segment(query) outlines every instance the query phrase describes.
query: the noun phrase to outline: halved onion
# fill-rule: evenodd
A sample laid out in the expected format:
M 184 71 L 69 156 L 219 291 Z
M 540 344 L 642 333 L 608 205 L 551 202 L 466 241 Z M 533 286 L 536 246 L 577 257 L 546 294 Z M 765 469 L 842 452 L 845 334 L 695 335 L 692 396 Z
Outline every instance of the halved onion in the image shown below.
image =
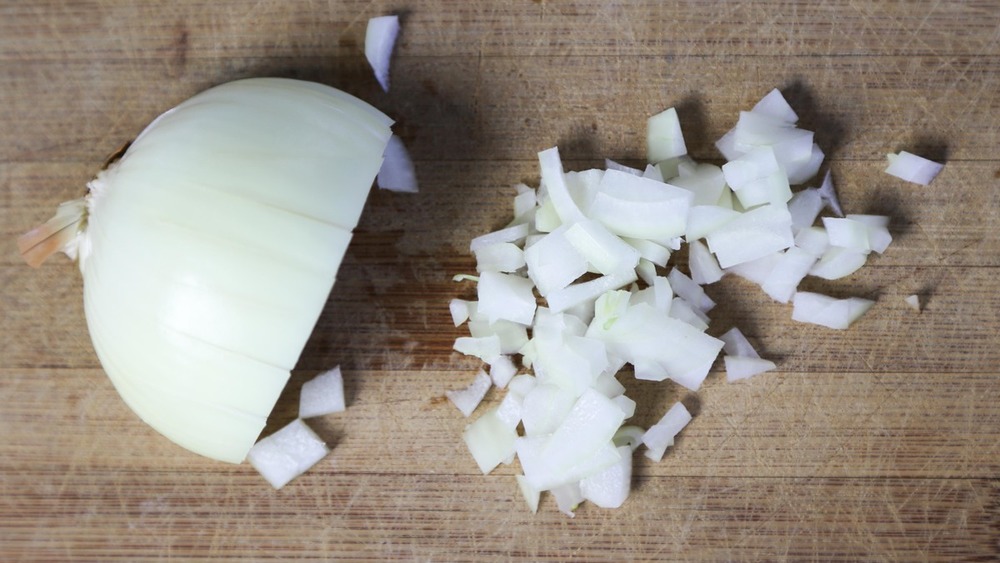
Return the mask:
M 179 445 L 210 458 L 241 463 L 259 435 L 325 303 L 390 138 L 390 119 L 368 104 L 326 85 L 278 78 L 258 78 L 232 82 L 204 91 L 157 118 L 135 139 L 123 156 L 88 183 L 89 193 L 72 206 L 62 207 L 54 220 L 19 240 L 23 253 L 34 262 L 61 248 L 77 259 L 84 278 L 84 303 L 88 326 L 99 360 L 124 401 L 148 424 Z

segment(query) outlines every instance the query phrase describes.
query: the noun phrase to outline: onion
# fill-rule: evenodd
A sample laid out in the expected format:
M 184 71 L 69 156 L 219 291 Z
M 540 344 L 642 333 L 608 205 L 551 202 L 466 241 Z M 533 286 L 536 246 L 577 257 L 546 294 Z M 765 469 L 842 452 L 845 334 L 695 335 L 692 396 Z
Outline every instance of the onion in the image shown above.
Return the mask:
M 400 29 L 398 16 L 393 15 L 371 18 L 368 22 L 365 38 L 365 56 L 372 68 L 378 82 L 384 91 L 389 92 L 389 73 L 391 54 Z
M 887 154 L 889 165 L 884 172 L 907 181 L 923 185 L 929 185 L 945 166 L 922 157 L 902 150 L 897 154 Z
M 339 366 L 317 376 L 303 384 L 300 395 L 299 418 L 310 418 L 338 412 L 343 412 L 346 408 L 342 373 Z
M 379 188 L 392 191 L 414 193 L 418 192 L 418 186 L 414 166 L 408 152 L 400 139 L 396 136 L 391 136 L 385 150 L 383 163 L 376 178 Z
M 921 312 L 922 308 L 919 296 L 915 294 L 908 296 L 904 299 L 905 303 L 911 308 L 917 312 Z
M 300 419 L 295 419 L 291 423 L 255 444 L 248 453 L 247 458 L 250 463 L 275 489 L 279 489 L 314 465 L 329 453 L 329 449 L 323 440 Z
M 234 463 L 242 462 L 261 431 L 325 303 L 390 137 L 390 119 L 364 102 L 325 85 L 286 79 L 262 78 L 232 82 L 204 91 L 157 118 L 136 138 L 124 155 L 89 183 L 87 196 L 61 208 L 53 220 L 19 240 L 23 254 L 33 264 L 60 248 L 78 260 L 83 276 L 85 313 L 97 356 L 122 398 L 144 421 L 177 444 L 207 457 Z
M 828 173 L 821 186 L 793 193 L 790 186 L 814 177 L 824 159 L 810 132 L 796 128 L 797 115 L 775 89 L 717 143 L 729 161 L 722 167 L 697 163 L 687 155 L 675 110 L 671 109 L 650 118 L 647 137 L 650 164 L 643 171 L 606 160 L 606 170 L 564 171 L 556 148 L 538 152 L 541 182 L 537 192 L 518 184 L 512 224 L 505 229 L 472 239 L 479 272 L 477 303 L 451 302 L 452 317 L 459 324 L 467 315 L 472 339 L 458 337 L 455 348 L 488 360 L 495 387 L 509 387 L 502 401 L 469 426 L 464 438 L 482 472 L 511 461 L 511 446 L 523 472 L 516 481 L 530 509 L 536 512 L 541 492 L 550 491 L 561 511 L 570 516 L 584 499 L 606 508 L 620 507 L 629 494 L 633 451 L 644 442 L 647 457 L 659 461 L 692 415 L 678 402 L 659 422 L 647 429 L 621 424 L 636 413 L 636 405 L 616 376 L 629 363 L 637 380 L 669 380 L 697 392 L 723 348 L 727 380 L 736 382 L 776 368 L 775 363 L 760 356 L 736 328 L 717 339 L 705 334 L 715 302 L 702 288 L 731 272 L 755 282 L 777 302 L 793 301 L 793 319 L 844 329 L 873 303 L 855 298 L 841 300 L 796 291 L 801 280 L 810 273 L 833 278 L 848 274 L 864 263 L 870 251 L 882 252 L 891 241 L 887 217 L 862 215 L 823 219 L 825 227 L 814 226 L 825 206 L 843 216 Z M 667 263 L 684 241 L 689 244 L 690 277 Z M 517 341 L 522 365 L 535 373 L 517 375 L 508 353 Z M 536 307 L 534 290 L 543 298 Z
M 482 401 L 492 384 L 490 376 L 484 370 L 479 370 L 474 379 L 465 389 L 450 391 L 446 392 L 447 397 L 466 417 L 470 416 L 475 409 Z

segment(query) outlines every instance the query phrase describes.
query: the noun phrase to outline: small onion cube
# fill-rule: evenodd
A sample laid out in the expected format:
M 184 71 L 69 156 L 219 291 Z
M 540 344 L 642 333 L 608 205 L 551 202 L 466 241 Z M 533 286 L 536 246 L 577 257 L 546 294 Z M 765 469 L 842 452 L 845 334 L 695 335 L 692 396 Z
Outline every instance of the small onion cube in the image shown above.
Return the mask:
M 844 216 L 841 205 L 832 180 L 832 173 L 828 170 L 818 190 L 821 197 L 831 211 L 840 218 Z
M 540 491 L 532 486 L 524 475 L 516 475 L 516 481 L 522 494 L 532 513 L 537 513 L 540 500 Z
M 591 210 L 592 218 L 604 224 L 609 230 L 617 235 L 648 239 L 668 246 L 670 239 L 685 234 L 687 216 L 694 194 L 686 189 L 620 172 L 609 170 L 603 176 Z
M 788 209 L 792 219 L 793 229 L 797 232 L 803 229 L 812 227 L 824 206 L 824 201 L 818 189 L 814 188 L 808 188 L 795 193 L 788 203 Z
M 500 354 L 515 354 L 528 342 L 527 329 L 525 325 L 506 320 L 498 320 L 492 323 L 482 316 L 470 321 L 468 326 L 471 336 L 475 338 L 484 338 L 496 335 L 500 341 Z M 483 360 L 491 364 L 499 360 Z
M 452 348 L 458 352 L 463 354 L 477 357 L 487 363 L 495 361 L 501 354 L 501 342 L 500 337 L 494 334 L 486 337 L 457 337 Z
M 736 144 L 736 131 L 734 127 L 722 136 L 720 139 L 716 141 L 715 146 L 727 161 L 732 161 L 737 159 L 744 155 L 746 151 L 737 149 Z
M 882 254 L 888 247 L 893 239 L 888 229 L 889 221 L 889 217 L 876 215 L 849 214 L 845 218 L 855 221 L 860 222 L 866 225 L 868 230 L 868 240 L 870 248 L 877 253 Z
M 904 180 L 926 186 L 930 184 L 943 168 L 943 165 L 906 151 L 902 151 L 897 154 L 887 154 L 889 165 L 884 172 Z
M 521 421 L 521 415 L 523 407 L 523 396 L 513 392 L 508 392 L 501 401 L 496 410 L 496 416 L 502 423 L 514 431 Z
M 551 309 L 557 312 L 566 310 L 588 300 L 594 300 L 608 291 L 618 289 L 637 280 L 636 272 L 632 270 L 627 272 L 609 274 L 586 282 L 578 283 L 551 293 L 547 297 Z
M 734 327 L 719 337 L 724 343 L 723 351 L 729 356 L 745 357 L 750 358 L 760 358 L 758 353 L 744 335 L 738 328 Z
M 707 312 L 714 308 L 716 304 L 704 291 L 702 287 L 678 269 L 673 268 L 668 275 L 667 278 L 674 294 L 682 298 L 702 312 Z
M 583 220 L 584 216 L 577 204 L 572 198 L 567 186 L 557 146 L 538 153 L 538 157 L 540 165 L 541 180 L 557 215 L 564 224 Z
M 516 275 L 497 272 L 482 272 L 477 288 L 478 294 L 479 312 L 487 317 L 491 323 L 501 319 L 525 325 L 530 325 L 534 317 L 536 305 L 536 299 L 532 291 L 533 287 L 531 280 Z
M 304 383 L 300 392 L 299 418 L 311 418 L 333 413 L 346 411 L 346 407 L 343 380 L 341 370 L 339 366 L 323 373 Z
M 691 277 L 694 282 L 700 285 L 712 284 L 719 281 L 724 276 L 724 272 L 719 266 L 717 261 L 708 249 L 706 245 L 699 240 L 695 240 L 689 244 L 689 268 L 691 272 Z
M 799 185 L 808 181 L 817 174 L 824 160 L 825 156 L 820 147 L 815 143 L 813 143 L 811 153 L 808 160 L 786 164 L 786 173 L 790 184 L 795 185 Z
M 875 301 L 854 297 L 843 299 L 839 299 L 819 294 L 807 292 L 797 292 L 793 299 L 793 309 L 792 320 L 819 325 L 834 329 L 844 330 L 871 308 Z
M 727 380 L 729 382 L 745 379 L 775 369 L 776 365 L 771 361 L 766 359 L 736 356 L 725 356 L 724 358 Z
M 728 222 L 708 235 L 706 239 L 710 250 L 714 252 L 719 262 L 720 267 L 725 268 L 760 258 L 769 254 L 786 249 L 794 244 L 794 238 L 791 227 L 791 216 L 785 206 L 772 204 L 755 208 Z
M 775 88 L 766 95 L 752 108 L 752 112 L 771 117 L 789 124 L 793 124 L 797 122 L 799 118 L 779 90 Z
M 523 397 L 521 418 L 524 427 L 525 435 L 529 436 L 550 434 L 556 430 L 569 413 L 576 401 L 576 395 L 572 392 L 550 383 L 538 383 Z
M 636 402 L 624 395 L 618 395 L 611 398 L 611 399 L 622 411 L 626 419 L 630 418 L 634 415 L 636 407 Z
M 825 279 L 832 280 L 840 279 L 853 273 L 864 265 L 868 256 L 868 252 L 847 248 L 831 246 L 813 266 L 808 274 Z
M 639 251 L 634 248 L 612 233 L 598 222 L 587 219 L 570 226 L 565 233 L 565 237 L 583 258 L 601 274 L 609 274 L 634 269 L 640 257 Z
M 529 225 L 525 224 L 518 224 L 473 238 L 470 244 L 470 251 L 474 253 L 481 248 L 499 243 L 508 242 L 516 242 L 524 239 L 530 234 Z
M 726 163 L 722 168 L 726 182 L 732 189 L 742 205 L 747 208 L 767 203 L 783 204 L 792 198 L 792 194 L 785 171 L 779 166 L 773 148 L 766 146 L 756 148 L 737 159 Z
M 552 488 L 550 491 L 555 499 L 559 510 L 571 518 L 575 516 L 574 512 L 579 505 L 584 499 L 580 489 L 579 483 L 568 483 Z
M 365 55 L 374 72 L 376 79 L 384 91 L 389 92 L 389 73 L 391 56 L 400 28 L 398 16 L 393 15 L 370 18 L 367 25 L 365 40 Z
M 481 369 L 477 373 L 472 383 L 464 389 L 458 390 L 447 391 L 446 396 L 463 414 L 466 417 L 470 416 L 477 406 L 480 404 L 492 385 L 492 381 L 489 375 Z
M 512 243 L 498 243 L 478 248 L 474 253 L 477 263 L 477 272 L 481 273 L 486 271 L 499 272 L 515 272 L 525 266 L 524 254 L 521 248 Z
M 414 193 L 418 192 L 418 185 L 414 166 L 408 152 L 402 142 L 397 136 L 393 135 L 388 142 L 384 154 L 384 159 L 377 175 L 377 185 L 382 189 L 399 192 Z
M 920 313 L 922 309 L 919 296 L 915 294 L 906 297 L 904 300 L 907 305 L 914 310 Z
M 795 236 L 795 246 L 815 257 L 819 258 L 824 255 L 830 246 L 829 239 L 825 229 L 821 227 L 807 227 L 799 231 Z
M 583 478 L 579 484 L 581 493 L 584 499 L 602 508 L 617 508 L 621 506 L 629 495 L 631 487 L 632 467 L 632 449 L 628 446 L 622 446 L 618 448 L 618 452 L 621 457 L 620 461 L 597 473 Z
M 508 392 L 510 393 L 517 394 L 523 397 L 525 396 L 536 386 L 537 382 L 535 377 L 529 374 L 520 374 L 511 379 L 508 385 Z
M 487 474 L 505 460 L 515 454 L 514 442 L 517 437 L 516 431 L 498 416 L 498 412 L 496 408 L 487 411 L 475 421 L 467 426 L 463 434 L 463 440 L 483 474 Z
M 667 247 L 645 239 L 640 239 L 629 237 L 621 237 L 622 240 L 637 251 L 640 257 L 660 267 L 665 267 L 668 261 L 672 251 Z
M 764 292 L 777 302 L 786 303 L 792 298 L 799 284 L 810 271 L 817 260 L 815 256 L 808 252 L 793 246 L 780 255 L 774 266 L 761 285 Z
M 489 374 L 494 385 L 499 388 L 505 388 L 511 380 L 517 374 L 517 369 L 509 355 L 501 355 L 495 361 L 490 364 Z
M 644 172 L 643 170 L 627 166 L 610 159 L 605 159 L 605 168 L 608 170 L 614 170 L 634 175 L 635 176 L 643 176 Z
M 782 255 L 781 251 L 768 254 L 760 258 L 732 266 L 723 270 L 727 273 L 731 273 L 759 285 L 765 283 L 770 274 L 776 266 Z
M 671 185 L 690 190 L 694 195 L 692 206 L 707 205 L 713 205 L 718 201 L 726 187 L 726 182 L 722 168 L 712 164 L 698 164 L 692 174 L 684 175 L 671 179 Z
M 561 226 L 543 237 L 524 252 L 529 277 L 543 297 L 547 297 L 551 292 L 562 289 L 587 272 L 587 260 L 578 253 L 566 237 L 567 226 Z
M 469 305 L 468 301 L 456 298 L 451 300 L 449 303 L 449 309 L 455 327 L 459 326 L 468 320 L 470 316 Z
M 669 316 L 676 319 L 684 322 L 700 331 L 704 331 L 709 327 L 708 323 L 707 316 L 698 309 L 690 304 L 688 301 L 680 297 L 675 297 L 671 302 L 670 306 L 667 312 Z M 636 376 L 640 379 L 645 379 L 647 378 Z
M 275 489 L 279 489 L 314 465 L 326 456 L 330 450 L 324 441 L 300 419 L 296 419 L 287 425 L 269 436 L 258 441 L 250 450 L 247 456 L 249 462 Z
M 662 112 L 649 118 L 647 122 L 647 158 L 650 163 L 657 163 L 672 158 L 688 154 L 680 125 L 679 119 L 675 108 L 669 108 Z
M 868 233 L 869 229 L 866 224 L 846 218 L 839 218 L 823 217 L 823 223 L 831 246 L 845 248 L 867 253 L 871 250 Z
M 655 462 L 661 460 L 667 448 L 673 445 L 674 439 L 680 432 L 692 419 L 691 414 L 682 403 L 678 402 L 669 409 L 659 422 L 647 430 L 642 439 L 647 448 L 646 456 Z
M 691 207 L 688 217 L 687 228 L 685 236 L 688 242 L 703 238 L 733 220 L 740 216 L 740 213 L 729 208 L 716 205 L 698 205 Z

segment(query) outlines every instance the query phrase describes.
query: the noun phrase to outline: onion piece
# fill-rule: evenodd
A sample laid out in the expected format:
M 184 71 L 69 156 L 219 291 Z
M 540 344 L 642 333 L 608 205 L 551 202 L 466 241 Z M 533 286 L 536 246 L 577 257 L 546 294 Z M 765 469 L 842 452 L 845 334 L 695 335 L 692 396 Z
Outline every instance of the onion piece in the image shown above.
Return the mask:
M 301 419 L 297 418 L 281 429 L 257 442 L 247 454 L 247 460 L 275 489 L 279 489 L 323 459 L 330 451 L 325 442 Z
M 925 158 L 905 151 L 901 151 L 897 154 L 887 154 L 889 164 L 885 172 L 904 180 L 926 186 L 930 184 L 943 168 L 943 164 L 936 163 Z
M 626 270 L 633 270 L 636 266 L 640 257 L 640 252 L 613 234 L 598 222 L 586 219 L 569 226 L 565 233 L 565 237 L 581 256 L 598 272 L 604 274 L 621 273 Z
M 494 334 L 486 337 L 457 337 L 453 346 L 454 350 L 463 354 L 477 357 L 487 363 L 495 361 L 501 354 L 501 342 L 500 337 Z
M 517 369 L 510 357 L 506 355 L 501 355 L 495 361 L 490 364 L 490 369 L 489 374 L 494 385 L 501 389 L 507 386 L 510 381 L 517 373 Z
M 521 492 L 532 513 L 537 513 L 540 499 L 540 490 L 533 488 L 524 475 L 516 475 L 516 481 Z
M 843 299 L 838 299 L 819 294 L 807 292 L 797 292 L 793 299 L 793 309 L 792 320 L 819 325 L 834 329 L 845 330 L 873 306 L 874 301 L 855 297 Z
M 774 150 L 769 146 L 761 146 L 750 151 L 739 158 L 728 162 L 722 168 L 725 179 L 743 206 L 747 208 L 767 203 L 782 204 L 791 199 L 792 195 L 786 173 L 778 163 Z
M 605 168 L 608 170 L 614 170 L 631 174 L 637 176 L 643 176 L 644 172 L 643 170 L 627 166 L 619 163 L 610 159 L 605 159 Z
M 568 483 L 552 488 L 551 492 L 557 503 L 559 510 L 571 518 L 575 516 L 574 512 L 579 505 L 584 499 L 580 489 L 579 483 Z
M 468 387 L 458 390 L 447 391 L 446 396 L 459 410 L 466 417 L 470 416 L 477 406 L 480 404 L 492 385 L 492 381 L 489 375 L 484 371 L 480 369 L 473 380 Z
M 418 192 L 418 185 L 414 166 L 408 152 L 402 142 L 397 136 L 393 135 L 389 140 L 385 150 L 383 163 L 377 175 L 377 183 L 380 189 L 401 192 L 414 193 Z
M 831 246 L 813 266 L 810 270 L 809 274 L 823 279 L 834 280 L 848 276 L 862 267 L 866 261 L 869 253 L 853 249 Z
M 346 410 L 346 405 L 343 381 L 340 365 L 317 376 L 303 384 L 300 392 L 299 417 L 303 419 L 321 416 Z
M 400 29 L 398 16 L 393 15 L 370 18 L 367 25 L 365 40 L 365 55 L 374 72 L 376 79 L 386 93 L 389 89 L 389 72 L 391 55 Z
M 582 499 L 589 501 L 602 508 L 617 508 L 623 505 L 630 493 L 632 472 L 632 449 L 628 446 L 618 447 L 618 452 L 621 457 L 620 461 L 598 473 L 583 478 L 579 484 Z
M 470 315 L 469 306 L 469 302 L 458 298 L 450 300 L 449 305 L 449 309 L 455 327 L 459 326 L 468 320 Z
M 496 467 L 515 453 L 514 442 L 517 437 L 516 431 L 499 417 L 497 407 L 487 411 L 475 421 L 467 426 L 463 434 L 463 439 L 479 468 L 484 475 L 489 473 Z
M 660 461 L 668 447 L 673 445 L 674 439 L 687 424 L 692 420 L 692 416 L 682 403 L 676 402 L 658 422 L 648 429 L 643 436 L 642 441 L 647 446 L 646 457 L 654 461 Z
M 775 262 L 774 266 L 761 283 L 761 287 L 768 296 L 780 303 L 786 303 L 791 300 L 799 284 L 812 269 L 817 260 L 816 256 L 804 250 L 793 246 L 781 254 Z
M 646 431 L 638 426 L 630 425 L 620 427 L 611 441 L 618 447 L 627 446 L 633 453 L 642 443 L 642 438 Z
M 821 185 L 818 189 L 818 193 L 831 211 L 839 217 L 844 216 L 837 194 L 832 181 L 832 174 L 828 170 Z
M 731 356 L 753 358 L 760 358 L 758 353 L 744 335 L 738 328 L 734 327 L 719 337 L 724 343 L 723 350 L 727 356 Z
M 794 244 L 794 239 L 790 214 L 785 206 L 769 204 L 755 208 L 726 223 L 709 234 L 706 239 L 709 248 L 717 257 L 720 267 L 725 268 L 757 259 L 772 253 L 786 249 Z
M 649 118 L 647 122 L 647 158 L 650 163 L 656 163 L 687 154 L 687 150 L 681 129 L 677 112 L 673 107 Z
M 486 271 L 501 272 L 515 272 L 525 266 L 524 254 L 521 248 L 514 244 L 510 243 L 498 243 L 487 246 L 481 247 L 474 253 L 477 261 L 477 272 L 481 273 Z
M 500 243 L 515 242 L 525 239 L 530 234 L 529 225 L 525 224 L 518 224 L 506 228 L 473 238 L 470 244 L 470 251 L 474 253 L 482 248 Z
M 561 161 L 557 146 L 538 153 L 542 183 L 558 217 L 564 223 L 570 223 L 583 220 L 584 216 L 577 204 L 572 198 L 567 186 Z
M 794 124 L 799 120 L 798 116 L 788 103 L 779 90 L 775 88 L 766 95 L 752 108 L 751 112 L 771 117 L 789 124 Z
M 478 297 L 478 309 L 479 313 L 486 316 L 491 324 L 501 319 L 524 325 L 530 325 L 534 317 L 536 305 L 536 301 L 532 291 L 533 287 L 531 280 L 516 275 L 496 272 L 483 272 L 477 285 Z
M 724 361 L 726 372 L 727 381 L 732 382 L 748 378 L 769 371 L 776 369 L 774 362 L 765 359 L 735 356 L 725 356 Z
M 904 300 L 907 305 L 914 310 L 918 312 L 922 312 L 922 308 L 919 296 L 915 294 L 906 297 Z

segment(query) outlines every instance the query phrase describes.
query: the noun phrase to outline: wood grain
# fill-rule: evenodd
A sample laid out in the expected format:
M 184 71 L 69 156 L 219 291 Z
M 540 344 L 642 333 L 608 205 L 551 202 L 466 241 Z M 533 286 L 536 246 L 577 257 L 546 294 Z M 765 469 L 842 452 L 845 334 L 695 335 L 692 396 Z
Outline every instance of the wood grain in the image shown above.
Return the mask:
M 240 2 L 235 0 L 134 3 L 0 1 L 0 238 L 0 435 L 0 561 L 324 560 L 528 561 L 800 560 L 847 561 L 994 560 L 1000 558 L 1000 163 L 1000 14 L 999 2 L 550 2 Z M 717 162 L 713 143 L 761 94 L 780 86 L 826 151 L 846 210 L 892 215 L 893 246 L 850 279 L 808 285 L 817 291 L 878 298 L 875 308 L 848 332 L 793 324 L 788 306 L 773 303 L 746 282 L 728 278 L 708 291 L 718 302 L 711 333 L 739 326 L 780 369 L 741 384 L 727 384 L 718 364 L 698 394 L 641 381 L 627 384 L 639 403 L 638 424 L 653 423 L 673 401 L 682 400 L 697 416 L 662 463 L 637 458 L 634 493 L 622 510 L 608 511 L 585 505 L 569 520 L 546 498 L 537 516 L 524 509 L 509 466 L 482 477 L 458 438 L 466 422 L 441 395 L 466 383 L 479 365 L 449 350 L 460 330 L 451 325 L 446 301 L 471 292 L 449 278 L 475 266 L 466 249 L 471 236 L 503 225 L 510 212 L 511 184 L 537 181 L 535 153 L 556 143 L 573 170 L 597 166 L 607 157 L 638 164 L 644 153 L 644 119 L 662 108 L 677 105 L 692 155 Z M 419 196 L 373 192 L 332 296 L 269 425 L 274 428 L 293 417 L 300 385 L 322 368 L 344 364 L 350 409 L 318 421 L 318 430 L 335 448 L 328 459 L 283 491 L 273 492 L 249 466 L 222 465 L 195 457 L 157 436 L 123 405 L 100 368 L 87 335 L 76 266 L 58 258 L 37 271 L 20 264 L 13 238 L 48 217 L 56 204 L 79 195 L 106 155 L 134 136 L 157 114 L 209 85 L 253 75 L 291 76 L 335 84 L 392 114 L 418 163 Z M 403 26 L 388 95 L 379 90 L 360 52 L 368 17 L 400 10 Z M 882 173 L 885 153 L 906 148 L 949 163 L 931 187 L 905 184 Z M 901 299 L 916 292 L 927 302 L 922 314 L 909 310 Z

